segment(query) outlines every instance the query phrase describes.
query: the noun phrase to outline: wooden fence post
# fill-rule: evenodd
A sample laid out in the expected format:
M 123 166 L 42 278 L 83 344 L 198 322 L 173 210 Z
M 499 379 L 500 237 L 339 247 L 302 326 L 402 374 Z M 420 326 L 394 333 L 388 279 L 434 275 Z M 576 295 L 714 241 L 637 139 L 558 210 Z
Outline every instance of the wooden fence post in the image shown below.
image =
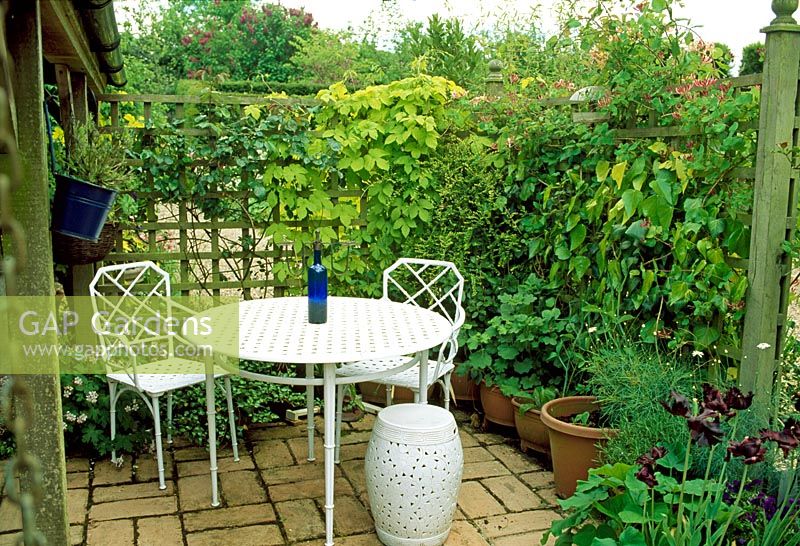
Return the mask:
M 488 66 L 488 73 L 485 81 L 486 89 L 486 94 L 490 96 L 500 96 L 503 92 L 503 86 L 504 82 L 502 73 L 503 63 L 497 59 L 489 61 Z
M 792 16 L 798 7 L 798 0 L 773 0 L 772 7 L 777 17 L 762 31 L 766 33 L 766 57 L 764 67 L 754 189 L 753 218 L 748 273 L 749 288 L 747 296 L 740 371 L 740 382 L 743 388 L 755 392 L 755 410 L 763 420 L 768 416 L 773 397 L 774 377 L 782 352 L 791 275 L 791 257 L 784 252 L 784 242 L 792 239 L 797 218 L 796 172 L 794 176 L 789 151 L 797 142 L 798 79 L 800 75 L 800 27 Z

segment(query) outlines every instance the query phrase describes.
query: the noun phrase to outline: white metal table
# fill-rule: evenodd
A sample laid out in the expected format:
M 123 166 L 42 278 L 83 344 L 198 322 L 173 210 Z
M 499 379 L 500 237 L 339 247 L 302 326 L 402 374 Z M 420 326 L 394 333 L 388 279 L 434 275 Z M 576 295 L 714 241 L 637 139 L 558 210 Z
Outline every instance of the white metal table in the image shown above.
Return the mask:
M 336 387 L 338 383 L 354 383 L 382 378 L 428 361 L 428 350 L 441 344 L 451 335 L 452 326 L 443 316 L 424 308 L 383 299 L 332 297 L 328 299 L 328 316 L 326 324 L 308 324 L 306 297 L 287 297 L 246 301 L 205 311 L 203 315 L 211 318 L 212 334 L 204 336 L 186 336 L 190 341 L 199 345 L 211 344 L 217 353 L 226 356 L 256 361 L 307 365 L 305 377 L 293 378 L 270 376 L 242 370 L 238 372 L 242 377 L 267 382 L 306 386 L 309 405 L 313 405 L 313 387 L 322 384 L 324 391 L 324 439 L 326 546 L 333 545 L 334 470 Z M 412 354 L 416 356 L 397 368 L 357 377 L 336 378 L 336 364 Z M 212 488 L 212 505 L 218 505 L 215 414 L 213 374 L 207 374 L 206 385 Z M 420 365 L 420 403 L 426 403 L 427 365 Z M 309 460 L 313 460 L 314 415 L 308 415 Z M 233 306 L 238 306 L 238 324 L 220 317 L 229 317 Z M 318 364 L 323 366 L 323 378 L 314 378 L 314 367 Z M 234 344 L 223 342 L 238 335 L 238 351 Z M 206 367 L 211 371 L 212 361 Z

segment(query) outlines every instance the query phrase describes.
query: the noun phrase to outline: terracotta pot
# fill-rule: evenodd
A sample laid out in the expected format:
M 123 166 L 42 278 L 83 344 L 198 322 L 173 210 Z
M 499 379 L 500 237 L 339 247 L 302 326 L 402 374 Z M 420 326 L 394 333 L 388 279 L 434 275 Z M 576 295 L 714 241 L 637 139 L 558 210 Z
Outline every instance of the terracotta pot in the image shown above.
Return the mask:
M 373 382 L 363 382 L 358 384 L 363 401 L 382 406 L 386 404 L 386 389 L 385 385 Z M 413 402 L 413 392 L 409 389 L 401 387 L 395 387 L 393 399 L 393 404 Z
M 511 398 L 504 395 L 497 386 L 487 387 L 485 383 L 480 383 L 480 398 L 483 409 L 485 413 L 485 420 L 497 424 L 511 427 L 515 427 L 514 416 L 514 407 L 511 402 Z
M 457 375 L 455 370 L 451 375 L 451 383 L 456 401 L 476 401 L 480 397 L 478 384 L 466 375 Z
M 577 396 L 556 399 L 545 404 L 541 411 L 541 420 L 548 429 L 556 492 L 561 498 L 567 498 L 575 492 L 578 480 L 587 480 L 589 469 L 597 465 L 599 452 L 596 446 L 605 442 L 608 437 L 616 433 L 614 429 L 586 427 L 565 422 L 557 419 L 597 409 L 598 405 L 595 396 Z
M 541 453 L 550 454 L 550 449 L 548 430 L 542 422 L 540 410 L 534 409 L 529 409 L 524 413 L 520 413 L 520 406 L 529 402 L 524 398 L 514 397 L 511 402 L 514 407 L 514 419 L 517 432 L 521 440 L 521 450 L 526 451 L 530 449 Z

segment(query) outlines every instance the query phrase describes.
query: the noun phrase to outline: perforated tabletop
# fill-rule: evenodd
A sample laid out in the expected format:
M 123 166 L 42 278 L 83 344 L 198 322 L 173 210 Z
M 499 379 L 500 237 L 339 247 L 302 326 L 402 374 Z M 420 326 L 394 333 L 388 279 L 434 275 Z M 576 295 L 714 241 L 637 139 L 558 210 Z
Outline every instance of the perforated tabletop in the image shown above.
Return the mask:
M 391 357 L 419 352 L 441 344 L 451 333 L 452 327 L 446 319 L 436 312 L 415 306 L 382 299 L 332 297 L 328 298 L 328 316 L 326 325 L 308 324 L 307 297 L 283 297 L 238 302 L 238 325 L 220 317 L 231 316 L 231 306 L 223 306 L 203 313 L 211 317 L 214 330 L 211 336 L 190 340 L 202 344 L 211 341 L 218 349 L 226 344 L 213 342 L 239 336 L 239 353 L 232 349 L 219 351 L 227 355 L 255 361 L 306 364 L 338 363 Z

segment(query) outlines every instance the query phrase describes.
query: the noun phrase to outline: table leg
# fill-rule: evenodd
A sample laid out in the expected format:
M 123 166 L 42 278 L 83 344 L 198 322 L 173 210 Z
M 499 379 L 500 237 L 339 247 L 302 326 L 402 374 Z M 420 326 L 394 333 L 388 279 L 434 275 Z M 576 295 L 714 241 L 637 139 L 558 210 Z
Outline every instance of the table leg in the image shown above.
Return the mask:
M 314 410 L 314 386 L 309 384 L 306 388 L 307 418 L 308 448 L 308 455 L 307 460 L 311 462 L 315 461 L 314 440 L 315 429 Z M 306 378 L 313 380 L 314 376 L 314 364 L 306 364 Z
M 428 350 L 417 352 L 417 356 L 419 359 L 420 370 L 419 377 L 419 391 L 418 402 L 421 404 L 427 404 L 428 370 Z
M 325 502 L 326 546 L 333 546 L 334 486 L 335 417 L 336 399 L 336 367 L 334 363 L 324 364 L 323 378 L 324 392 L 324 454 L 325 476 Z
M 217 473 L 218 469 L 216 448 L 217 448 L 215 416 L 216 415 L 215 404 L 215 395 L 214 366 L 213 357 L 208 357 L 205 362 L 206 366 L 206 402 L 208 426 L 209 453 L 211 478 L 212 498 L 211 506 L 215 507 L 219 506 Z

